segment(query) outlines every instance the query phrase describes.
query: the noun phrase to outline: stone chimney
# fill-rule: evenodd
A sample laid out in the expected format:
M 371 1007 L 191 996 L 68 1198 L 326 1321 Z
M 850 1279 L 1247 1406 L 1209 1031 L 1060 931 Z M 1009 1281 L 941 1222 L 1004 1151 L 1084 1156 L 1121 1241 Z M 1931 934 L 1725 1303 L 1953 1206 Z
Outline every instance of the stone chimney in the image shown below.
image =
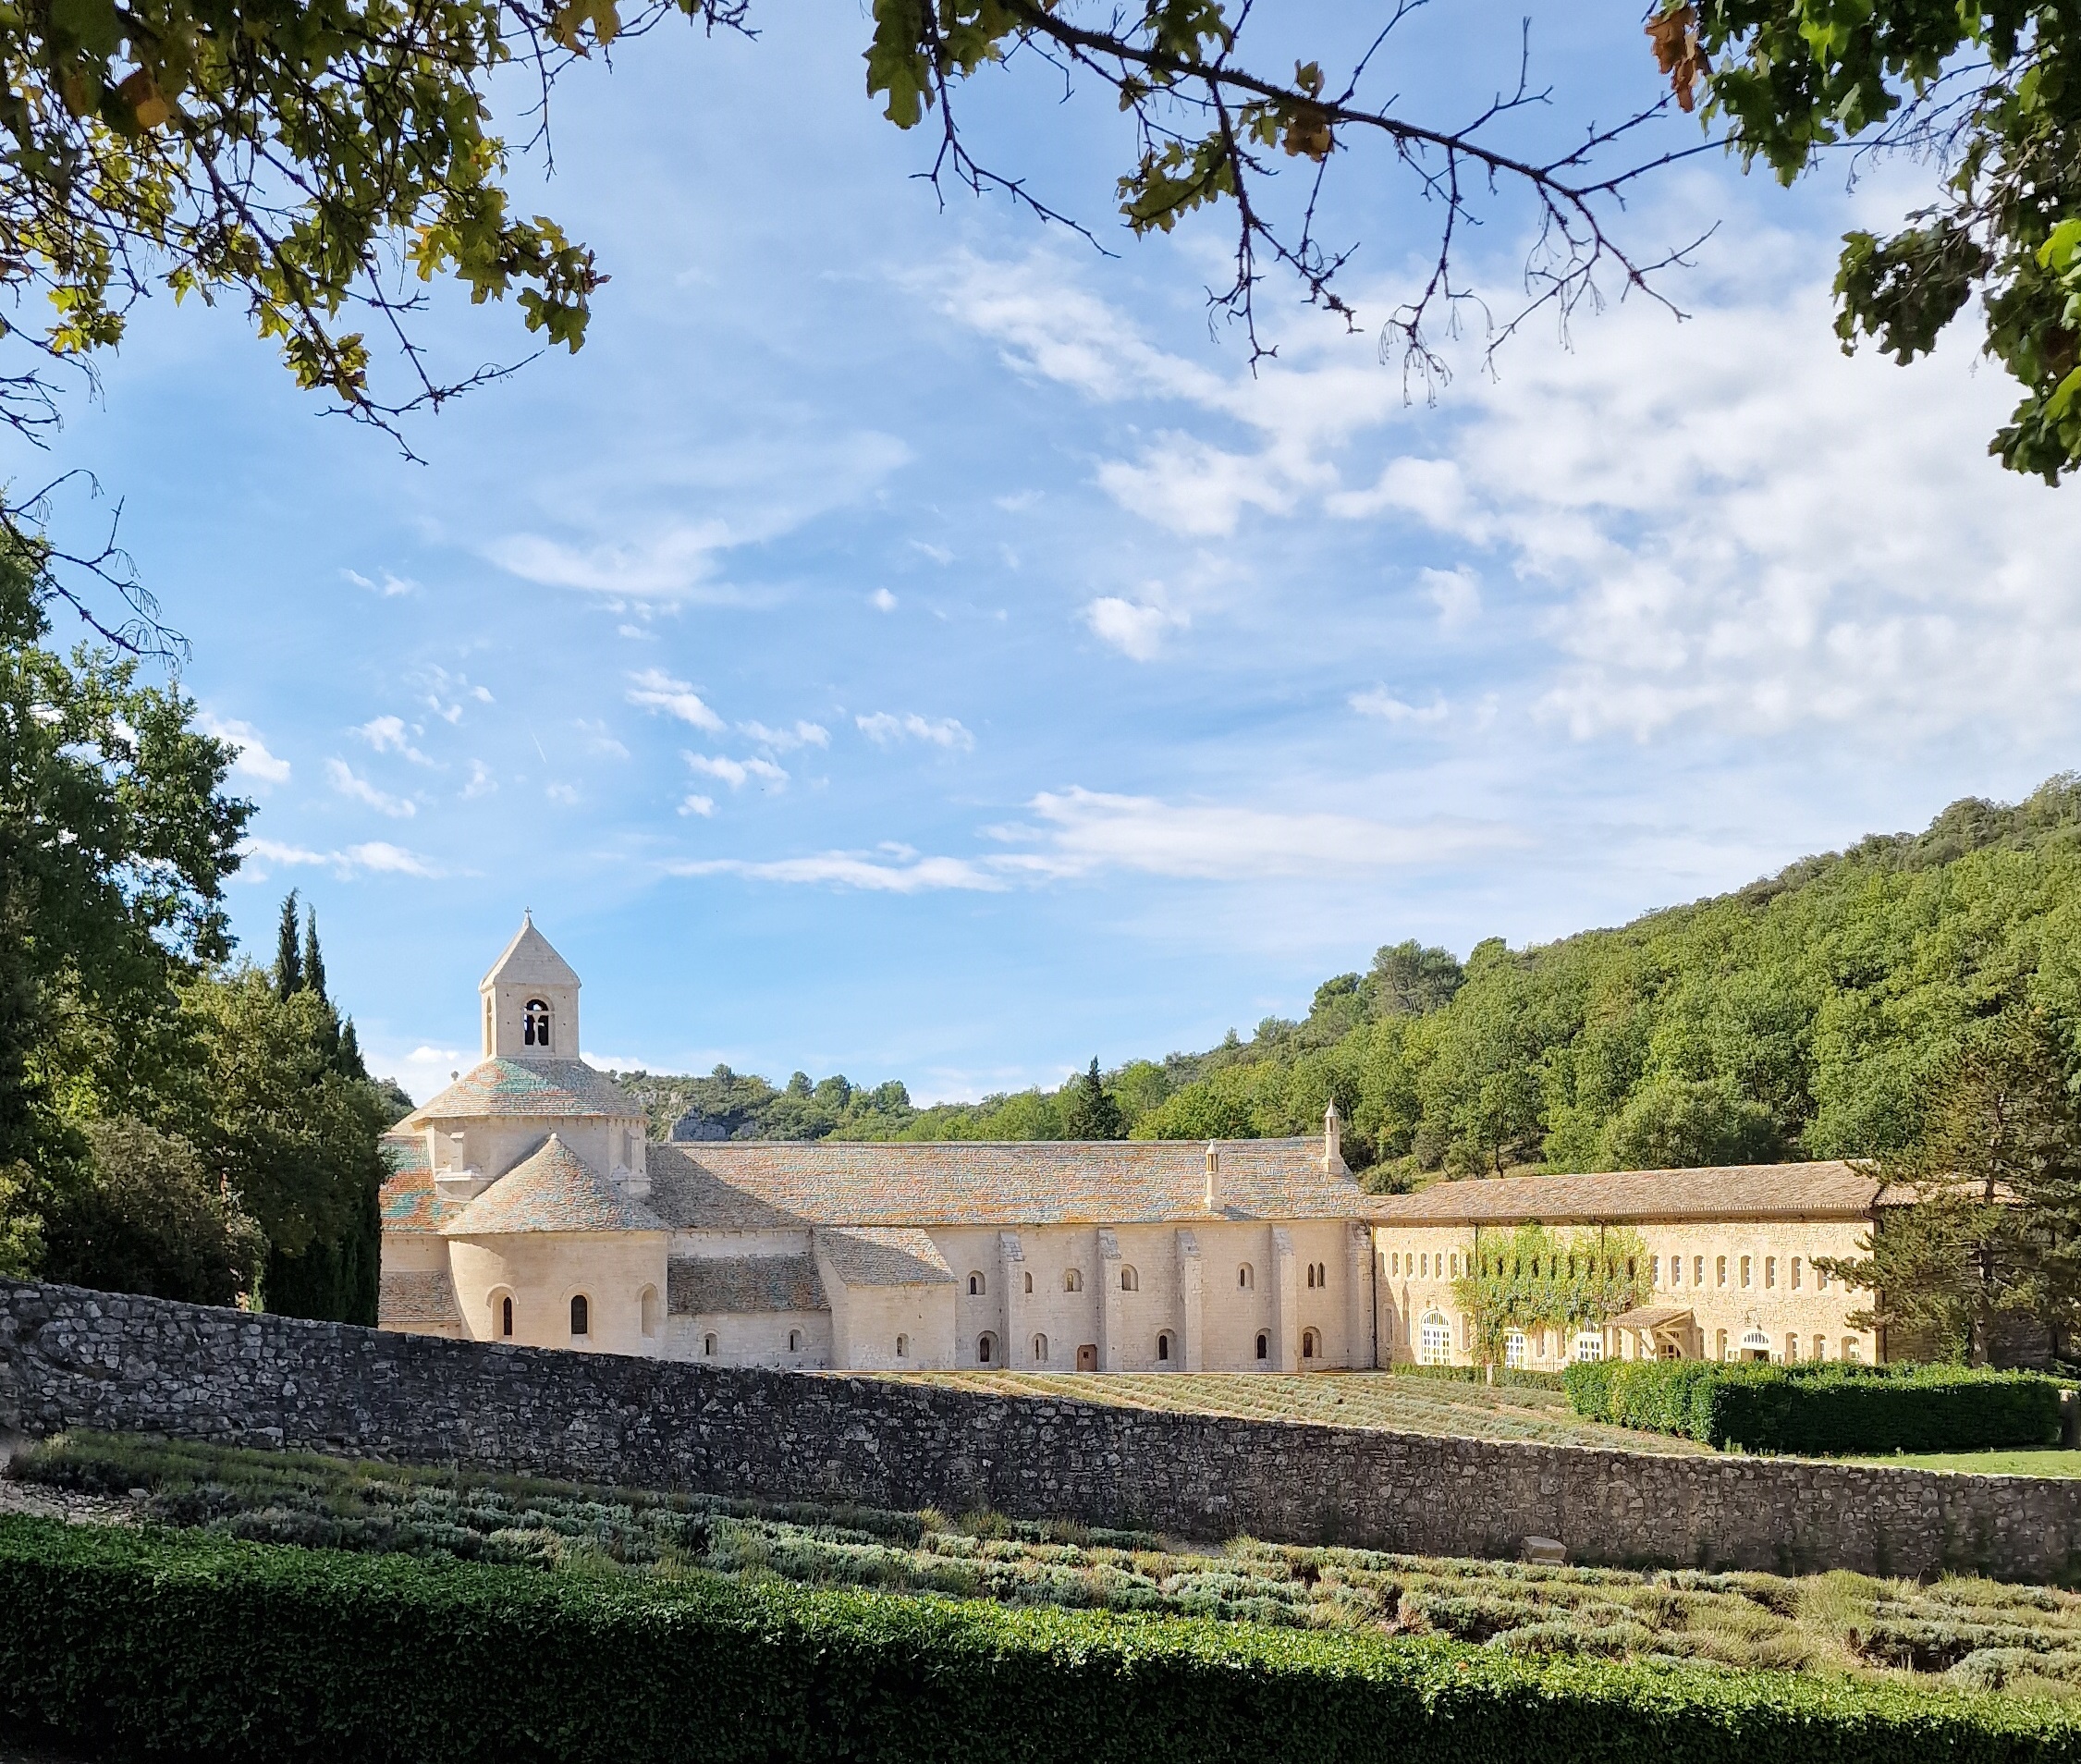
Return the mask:
M 1340 1144 L 1341 1121 L 1335 1101 L 1331 1098 L 1326 1110 L 1324 1121 L 1324 1147 L 1322 1167 L 1327 1174 L 1349 1174 L 1341 1154 Z
M 1205 1158 L 1206 1186 L 1205 1191 L 1205 1206 L 1209 1212 L 1220 1211 L 1221 1207 L 1219 1186 L 1219 1154 L 1218 1145 L 1210 1141 L 1206 1147 Z

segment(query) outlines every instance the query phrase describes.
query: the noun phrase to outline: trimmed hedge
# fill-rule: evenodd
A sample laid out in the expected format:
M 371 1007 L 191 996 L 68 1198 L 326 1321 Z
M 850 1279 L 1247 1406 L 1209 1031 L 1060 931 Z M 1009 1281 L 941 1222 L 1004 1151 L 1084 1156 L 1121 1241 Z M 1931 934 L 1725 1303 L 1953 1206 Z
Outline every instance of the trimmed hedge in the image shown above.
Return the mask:
M 1940 1366 L 1860 1366 L 1832 1363 L 1796 1366 L 1682 1361 L 1596 1361 L 1571 1366 L 1563 1376 L 1572 1408 L 1584 1418 L 1690 1438 L 1718 1448 L 1819 1455 L 1897 1452 L 1928 1452 L 2057 1445 L 2061 1434 L 2060 1383 L 2038 1375 Z
M 1458 1644 L 733 1584 L 702 1574 L 667 1589 L 509 1568 L 355 1555 L 18 1518 L 0 1520 L 0 1725 L 89 1752 L 242 1764 L 655 1764 L 751 1760 L 1198 1764 L 1206 1758 L 1393 1759 L 1398 1764 L 1516 1764 L 1526 1756 L 1627 1764 L 2045 1764 L 2081 1758 L 2081 1716 L 2062 1703 L 1781 1675 L 1519 1657 Z

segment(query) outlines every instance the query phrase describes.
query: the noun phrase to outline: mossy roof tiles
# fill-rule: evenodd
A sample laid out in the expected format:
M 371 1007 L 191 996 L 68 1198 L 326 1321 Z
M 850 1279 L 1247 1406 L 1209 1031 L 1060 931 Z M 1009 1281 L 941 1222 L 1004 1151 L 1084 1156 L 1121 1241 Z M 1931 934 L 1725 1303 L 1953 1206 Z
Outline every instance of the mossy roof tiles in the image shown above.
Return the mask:
M 664 1231 L 663 1221 L 597 1173 L 553 1133 L 542 1147 L 495 1182 L 442 1228 L 445 1235 L 455 1237 L 494 1236 L 537 1232 L 602 1233 Z
M 849 1288 L 910 1286 L 951 1284 L 955 1278 L 942 1254 L 924 1231 L 895 1229 L 820 1230 L 815 1236 L 816 1254 L 826 1261 L 840 1282 Z
M 667 1265 L 668 1310 L 675 1315 L 749 1313 L 811 1312 L 827 1310 L 828 1303 L 813 1256 L 805 1254 L 722 1257 L 674 1257 Z
M 380 1188 L 379 1204 L 384 1232 L 434 1233 L 459 1209 L 437 1195 L 423 1137 L 418 1134 L 386 1135 L 380 1145 L 392 1172 Z
M 1218 1207 L 1211 1214 L 1205 1205 L 1206 1147 L 1202 1142 L 896 1143 L 729 1141 L 649 1145 L 653 1207 L 675 1228 L 753 1230 L 821 1226 L 982 1227 L 1362 1217 L 1367 1201 L 1349 1174 L 1325 1172 L 1320 1140 L 1308 1138 L 1218 1143 Z
M 1365 1209 L 1377 1223 L 1415 1225 L 1597 1222 L 1793 1218 L 1858 1218 L 1869 1216 L 1879 1184 L 1843 1160 L 1799 1163 L 1483 1179 L 1439 1182 L 1412 1194 L 1368 1197 Z
M 378 1327 L 397 1327 L 410 1324 L 460 1324 L 462 1320 L 447 1271 L 383 1272 L 379 1284 Z
M 484 1061 L 405 1119 L 400 1126 L 416 1129 L 436 1121 L 495 1118 L 574 1119 L 598 1117 L 642 1120 L 643 1107 L 606 1077 L 581 1060 L 520 1060 L 501 1057 Z

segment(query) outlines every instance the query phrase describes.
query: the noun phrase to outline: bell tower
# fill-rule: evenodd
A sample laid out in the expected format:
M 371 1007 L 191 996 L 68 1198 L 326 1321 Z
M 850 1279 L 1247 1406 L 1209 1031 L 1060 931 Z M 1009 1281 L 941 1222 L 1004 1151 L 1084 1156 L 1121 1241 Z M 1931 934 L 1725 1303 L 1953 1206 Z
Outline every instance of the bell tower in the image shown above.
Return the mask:
M 531 913 L 481 983 L 483 1054 L 485 1059 L 577 1060 L 580 1056 L 579 977 L 534 926 Z

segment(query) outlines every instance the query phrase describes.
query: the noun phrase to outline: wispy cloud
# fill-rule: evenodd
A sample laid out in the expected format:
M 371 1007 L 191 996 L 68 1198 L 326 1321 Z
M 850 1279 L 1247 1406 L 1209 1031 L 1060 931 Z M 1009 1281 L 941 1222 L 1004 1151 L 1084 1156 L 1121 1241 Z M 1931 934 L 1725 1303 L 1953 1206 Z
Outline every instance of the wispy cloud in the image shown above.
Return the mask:
M 861 852 L 830 851 L 805 857 L 766 861 L 719 859 L 676 864 L 668 866 L 669 873 L 687 877 L 734 876 L 753 880 L 794 885 L 821 885 L 872 891 L 908 894 L 937 890 L 1001 891 L 1009 886 L 1003 877 L 970 861 L 949 857 L 887 858 Z
M 629 675 L 631 683 L 625 696 L 630 704 L 655 712 L 661 712 L 695 727 L 713 732 L 722 732 L 726 727 L 725 721 L 702 700 L 689 682 L 677 680 L 659 669 L 652 668 Z
M 1130 601 L 1122 597 L 1108 596 L 1093 599 L 1083 609 L 1083 617 L 1095 635 L 1136 661 L 1155 659 L 1169 636 L 1190 626 L 1190 618 L 1185 612 L 1162 606 Z
M 477 799 L 496 792 L 497 786 L 495 777 L 488 766 L 480 759 L 471 759 L 470 776 L 461 793 L 465 800 Z
M 879 587 L 869 597 L 869 602 L 877 610 L 886 614 L 894 611 L 898 605 L 898 596 L 886 587 Z
M 771 728 L 755 720 L 738 724 L 740 731 L 777 752 L 788 752 L 809 746 L 826 749 L 829 744 L 829 732 L 825 727 L 812 722 L 799 720 L 790 728 Z
M 350 569 L 340 571 L 343 578 L 357 586 L 384 597 L 398 597 L 417 593 L 420 585 L 410 578 L 399 577 L 387 570 L 381 570 L 376 578 L 373 579 Z
M 397 818 L 410 818 L 417 814 L 417 804 L 410 800 L 387 793 L 356 773 L 344 762 L 337 758 L 327 758 L 326 768 L 332 786 L 337 793 L 361 802 L 387 815 Z
M 319 851 L 271 839 L 256 838 L 246 840 L 239 849 L 253 879 L 264 879 L 266 866 L 326 868 L 344 880 L 368 874 L 405 876 L 425 879 L 438 878 L 446 873 L 430 860 L 387 841 L 370 841 L 331 851 Z
M 291 764 L 270 752 L 256 729 L 242 720 L 221 718 L 203 711 L 196 720 L 204 732 L 235 749 L 232 774 L 252 788 L 263 789 L 290 782 L 292 772 Z
M 733 790 L 740 789 L 749 778 L 756 777 L 778 788 L 785 785 L 790 778 L 788 772 L 774 762 L 759 757 L 739 760 L 721 755 L 714 756 L 687 752 L 682 755 L 686 763 L 696 773 L 723 781 Z
M 1436 696 L 1429 705 L 1418 706 L 1395 696 L 1382 686 L 1352 694 L 1348 701 L 1351 708 L 1361 715 L 1378 718 L 1393 723 L 1434 724 L 1443 722 L 1449 715 L 1449 707 L 1442 696 Z
M 586 753 L 624 760 L 630 758 L 630 751 L 625 744 L 614 736 L 604 720 L 577 718 L 574 725 L 580 732 Z
M 682 816 L 712 817 L 716 811 L 716 802 L 712 796 L 696 792 L 684 797 L 679 806 L 678 813 Z
M 913 712 L 900 716 L 879 712 L 855 717 L 856 726 L 875 742 L 884 746 L 906 740 L 915 740 L 948 749 L 973 750 L 974 736 L 956 718 L 929 719 Z
M 411 744 L 404 720 L 395 715 L 385 715 L 357 728 L 353 732 L 378 753 L 395 753 L 414 763 L 425 766 L 435 766 L 435 761 Z

